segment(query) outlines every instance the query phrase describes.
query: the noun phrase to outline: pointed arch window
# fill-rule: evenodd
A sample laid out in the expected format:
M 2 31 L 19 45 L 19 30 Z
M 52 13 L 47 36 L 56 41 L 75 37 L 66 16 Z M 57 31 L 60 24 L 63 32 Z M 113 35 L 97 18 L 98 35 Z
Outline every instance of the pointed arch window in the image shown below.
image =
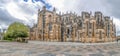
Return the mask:
M 50 22 L 49 27 L 50 32 L 52 29 L 52 24 Z
M 89 30 L 88 29 L 89 29 L 88 25 L 88 21 L 86 22 L 87 26 L 86 24 L 87 28 L 87 35 L 89 34 Z
M 100 31 L 100 38 L 98 39 L 102 39 L 102 31 Z
M 95 28 L 94 30 L 95 25 L 94 27 L 95 22 L 94 21 L 92 27 L 93 25 L 93 34 L 92 34 L 94 37 L 94 32 Z
M 45 14 L 43 14 L 43 28 L 45 28 L 45 24 L 46 20 L 45 22 L 46 17 L 45 19 Z
M 51 23 L 52 17 L 50 14 L 48 17 Z
M 92 27 L 92 23 L 89 23 L 89 29 L 93 28 Z

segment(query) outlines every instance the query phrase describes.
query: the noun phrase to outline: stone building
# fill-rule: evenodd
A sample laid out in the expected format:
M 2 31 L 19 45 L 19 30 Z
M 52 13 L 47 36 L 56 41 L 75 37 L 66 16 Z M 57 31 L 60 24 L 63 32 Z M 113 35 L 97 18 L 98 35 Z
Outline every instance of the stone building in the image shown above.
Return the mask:
M 56 9 L 54 7 L 53 11 L 48 11 L 44 5 L 42 9 L 43 10 L 38 10 L 38 21 L 36 25 L 34 25 L 34 27 L 30 29 L 30 40 L 34 40 L 47 41 L 65 41 L 82 42 L 108 42 L 115 41 L 116 39 L 116 31 L 115 24 L 113 24 L 113 20 L 108 16 L 104 16 L 101 12 L 98 11 L 94 13 L 94 14 L 93 16 L 91 12 L 84 12 L 84 10 L 81 14 L 81 16 L 76 15 L 76 14 L 71 12 L 69 13 L 64 14 L 58 13 L 56 13 Z

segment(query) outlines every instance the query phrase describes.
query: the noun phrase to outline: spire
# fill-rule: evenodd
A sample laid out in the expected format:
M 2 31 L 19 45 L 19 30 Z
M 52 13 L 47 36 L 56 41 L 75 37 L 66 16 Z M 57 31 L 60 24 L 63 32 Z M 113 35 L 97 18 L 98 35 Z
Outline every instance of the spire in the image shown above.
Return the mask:
M 92 12 L 90 10 L 90 15 L 92 15 Z
M 89 13 L 91 14 L 93 12 L 90 11 Z
M 59 15 L 61 15 L 61 11 L 60 10 Z
M 38 13 L 40 10 L 41 9 L 38 9 Z
M 46 6 L 43 6 L 42 10 L 46 11 Z
M 56 8 L 54 6 L 53 11 L 56 12 Z
M 113 22 L 113 17 L 112 20 Z
M 39 8 L 38 11 L 38 15 L 40 11 L 40 10 Z
M 68 14 L 68 11 L 65 13 Z
M 72 14 L 71 10 L 70 13 L 71 14 Z
M 74 16 L 76 14 L 74 11 Z
M 38 9 L 37 14 L 39 18 L 39 15 L 40 9 Z
M 62 14 L 63 15 L 64 15 L 63 11 Z

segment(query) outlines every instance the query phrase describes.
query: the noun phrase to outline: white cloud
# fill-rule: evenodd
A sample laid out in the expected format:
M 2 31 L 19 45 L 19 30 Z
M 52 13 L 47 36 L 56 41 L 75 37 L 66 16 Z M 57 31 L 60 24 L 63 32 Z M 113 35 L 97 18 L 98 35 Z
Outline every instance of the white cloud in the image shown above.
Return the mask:
M 6 7 L 7 11 L 14 17 L 19 19 L 27 21 L 27 18 L 24 17 L 27 15 L 22 12 L 21 12 L 20 8 L 14 3 L 12 2 L 6 5 Z
M 4 24 L 0 24 L 0 29 L 4 29 L 8 28 L 8 26 Z
M 75 11 L 76 7 L 77 5 L 78 7 L 78 2 L 81 3 L 80 0 L 68 0 L 70 1 L 66 0 L 47 0 L 47 2 L 57 9 L 57 10 L 62 12 L 71 11 Z
M 87 12 L 93 11 L 91 12 L 99 11 L 103 12 L 105 15 L 109 15 L 109 13 L 107 9 L 104 5 L 106 5 L 105 2 L 107 1 L 101 0 L 90 0 L 92 1 L 84 0 L 47 0 L 47 2 L 58 9 L 58 11 L 64 12 L 64 14 L 67 10 L 69 12 L 70 11 L 78 13 L 76 14 L 81 14 L 81 11 L 89 11 Z
M 117 26 L 117 31 L 120 31 L 120 27 L 119 23 L 120 25 L 120 20 L 111 14 L 112 13 L 111 10 L 113 10 L 109 8 L 111 8 L 110 4 L 106 3 L 108 2 L 104 0 L 89 0 L 91 1 L 85 0 L 45 0 L 45 1 L 57 9 L 57 12 L 62 11 L 60 12 L 64 12 L 64 13 L 68 11 L 68 12 L 73 11 L 71 12 L 76 12 L 77 14 L 81 14 L 81 11 L 88 11 L 88 12 L 92 11 L 94 13 L 96 11 L 101 11 L 104 15 L 108 16 L 110 16 L 108 15 L 113 16 L 115 25 Z M 8 11 L 10 15 L 16 18 L 21 20 L 26 24 L 32 25 L 32 24 L 37 22 L 37 9 L 39 8 L 41 9 L 44 4 L 40 2 L 37 2 L 33 3 L 32 0 L 28 0 L 28 2 L 24 2 L 23 0 L 3 0 L 1 1 L 6 2 L 5 5 L 4 4 L 0 4 L 1 5 L 4 7 L 2 7 L 0 6 L 0 9 L 4 9 Z M 4 26 L 6 27 L 5 24 Z
M 36 23 L 37 18 L 37 14 L 38 8 L 40 8 L 44 5 L 40 2 L 36 2 L 34 3 L 30 0 L 28 2 L 20 1 L 17 2 L 13 1 L 9 2 L 11 3 L 7 3 L 5 7 L 6 7 L 6 9 L 10 14 L 12 16 L 23 21 L 23 23 L 30 25 L 32 25 L 35 21 Z M 34 19 L 34 20 L 33 21 L 33 19 Z M 31 24 L 31 22 L 32 22 L 32 23 Z
M 2 29 L 1 25 L 0 28 L 1 29 Z
M 0 7 L 0 9 L 4 9 L 4 7 Z

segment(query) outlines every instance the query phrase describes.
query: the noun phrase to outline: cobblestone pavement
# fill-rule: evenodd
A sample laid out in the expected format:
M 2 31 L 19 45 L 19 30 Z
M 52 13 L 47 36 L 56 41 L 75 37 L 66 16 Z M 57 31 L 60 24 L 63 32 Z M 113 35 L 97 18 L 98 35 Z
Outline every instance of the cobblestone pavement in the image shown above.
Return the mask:
M 102 44 L 100 43 L 96 44 L 96 43 L 91 44 L 87 43 L 88 44 L 76 43 L 71 43 L 70 45 L 70 42 L 64 43 L 66 42 L 61 43 L 63 42 L 36 42 L 32 41 L 28 43 L 24 43 L 10 42 L 0 42 L 0 56 L 120 56 L 120 43 L 114 43 L 116 42 L 110 43 L 106 43 Z

